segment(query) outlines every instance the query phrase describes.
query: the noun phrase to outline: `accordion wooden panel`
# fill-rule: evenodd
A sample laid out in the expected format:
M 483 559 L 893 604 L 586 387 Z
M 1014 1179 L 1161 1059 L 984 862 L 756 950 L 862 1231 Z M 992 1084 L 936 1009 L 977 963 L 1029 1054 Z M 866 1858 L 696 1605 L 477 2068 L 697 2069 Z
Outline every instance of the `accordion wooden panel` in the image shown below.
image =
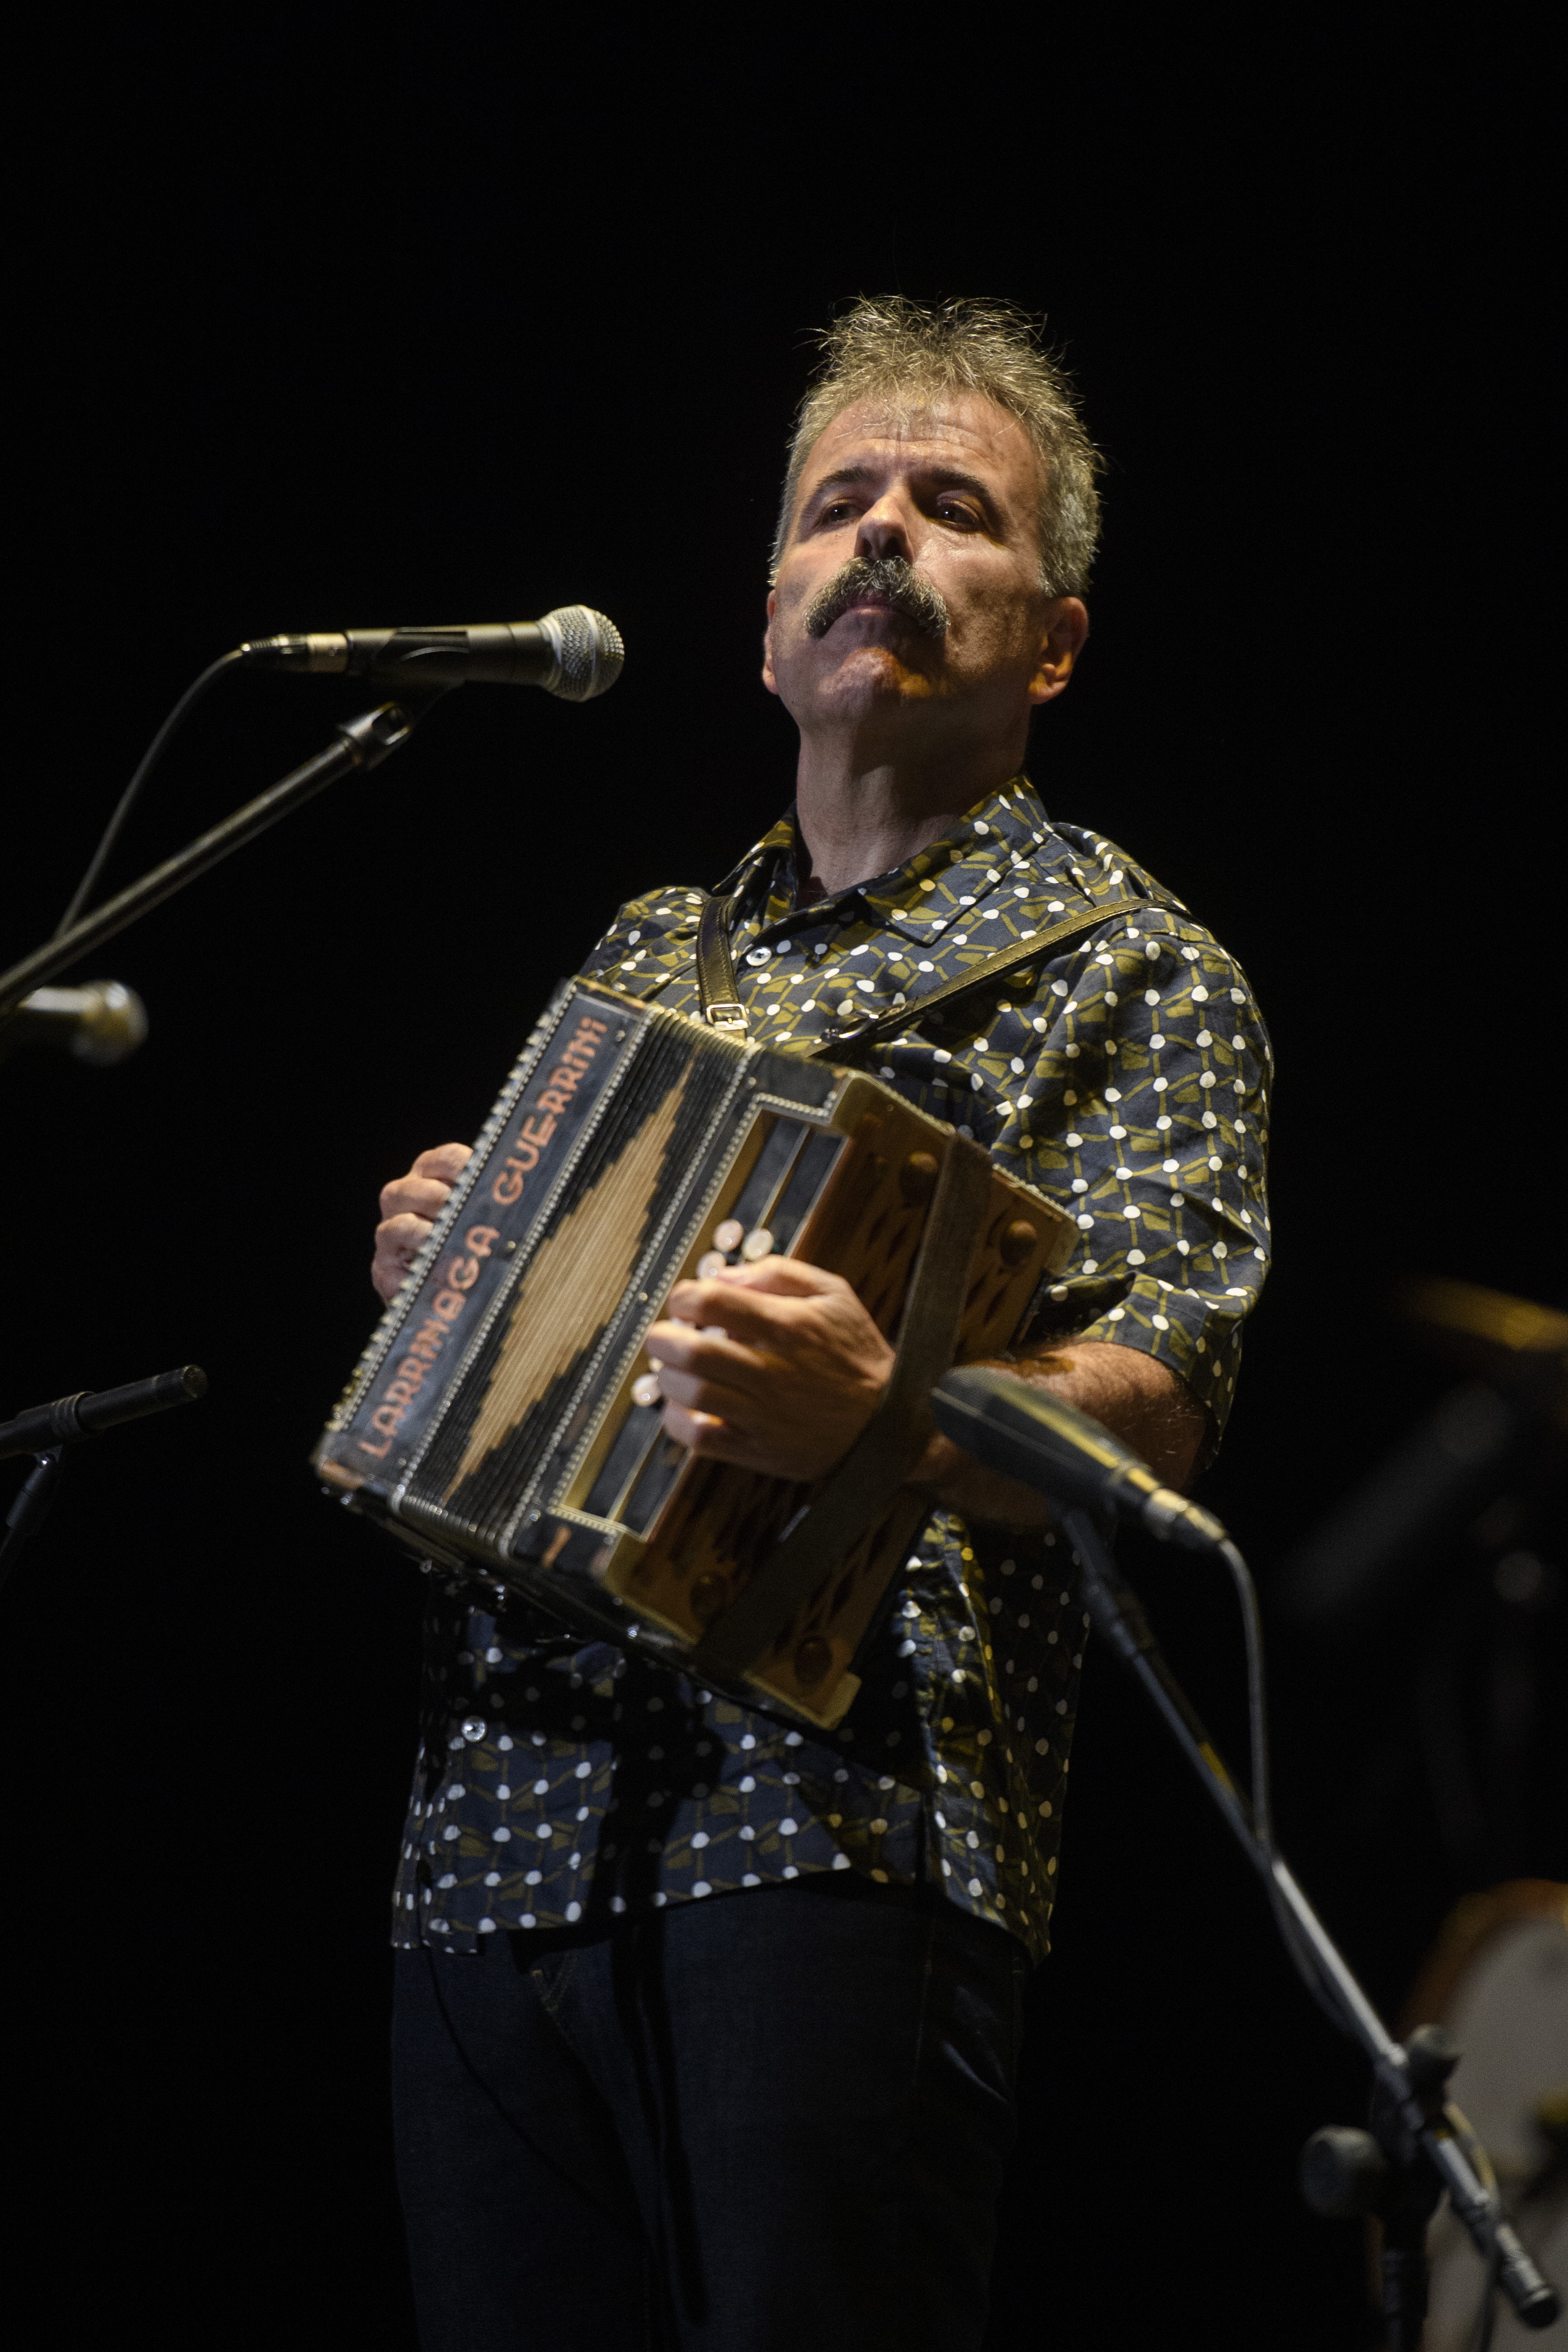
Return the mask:
M 659 1406 L 636 1401 L 646 1336 L 674 1285 L 707 1256 L 789 1253 L 844 1276 L 893 1339 L 951 1130 L 867 1076 L 756 1046 L 594 982 L 566 982 L 525 1047 L 429 1240 L 374 1336 L 313 1456 L 324 1483 L 424 1554 L 479 1569 L 550 1610 L 569 1628 L 640 1647 L 679 1667 L 812 1497 L 813 1488 L 696 1458 L 662 1433 Z M 876 1621 L 924 1507 L 909 1493 L 840 1559 L 747 1675 L 744 1696 L 825 1726 L 839 1721 L 858 1686 L 852 1663 Z M 991 1207 L 972 1263 L 957 1360 L 997 1353 L 1015 1338 L 1042 1281 L 1063 1265 L 1076 1238 L 1071 1218 L 1031 1189 L 993 1171 Z

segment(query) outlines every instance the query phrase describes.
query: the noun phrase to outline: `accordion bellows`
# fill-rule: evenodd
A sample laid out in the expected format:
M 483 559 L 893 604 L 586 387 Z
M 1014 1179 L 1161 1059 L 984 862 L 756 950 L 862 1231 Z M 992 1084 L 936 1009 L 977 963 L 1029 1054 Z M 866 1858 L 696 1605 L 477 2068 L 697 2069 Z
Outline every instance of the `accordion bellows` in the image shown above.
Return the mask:
M 893 1341 L 952 1130 L 865 1075 L 757 1046 L 592 982 L 563 984 L 513 1069 L 447 1207 L 365 1351 L 313 1457 L 325 1485 L 426 1556 L 491 1575 L 588 1638 L 608 1638 L 689 1670 L 698 1646 L 813 1503 L 815 1488 L 693 1456 L 663 1434 L 659 1405 L 637 1402 L 646 1335 L 673 1287 L 706 1257 L 791 1254 L 845 1276 Z M 826 1570 L 744 1672 L 736 1694 L 826 1727 L 840 1720 L 858 1686 L 854 1663 L 889 1600 L 894 1573 L 929 1505 L 906 1487 Z M 1070 1217 L 994 1168 L 958 1318 L 957 1362 L 1005 1350 L 1077 1237 Z

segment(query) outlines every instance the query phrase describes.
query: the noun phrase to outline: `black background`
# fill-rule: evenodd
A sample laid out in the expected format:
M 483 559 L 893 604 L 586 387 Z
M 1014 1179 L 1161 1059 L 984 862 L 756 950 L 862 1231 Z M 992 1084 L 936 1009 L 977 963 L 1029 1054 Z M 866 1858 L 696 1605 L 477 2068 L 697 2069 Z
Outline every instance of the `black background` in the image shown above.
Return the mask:
M 903 25 L 829 11 L 737 29 L 700 12 L 553 26 L 476 5 L 441 12 L 151 13 L 48 31 L 14 103 L 32 159 L 8 237 L 18 604 L 10 640 L 3 946 L 19 955 L 52 927 L 128 768 L 185 680 L 225 646 L 279 628 L 524 616 L 580 598 L 615 615 L 630 648 L 624 681 L 595 706 L 471 688 L 377 774 L 333 792 L 90 961 L 145 996 L 151 1040 L 111 1072 L 37 1053 L 8 1065 L 5 1408 L 199 1360 L 210 1398 L 81 1454 L 49 1531 L 4 1601 L 11 2126 L 54 2343 L 87 2343 L 132 2320 L 169 2344 L 410 2345 L 384 2112 L 385 1893 L 411 1753 L 419 1591 L 397 1552 L 318 1497 L 304 1456 L 373 1318 L 364 1269 L 378 1185 L 427 1142 L 472 1134 L 541 999 L 636 888 L 716 877 L 790 797 L 792 730 L 756 683 L 764 564 L 785 430 L 823 318 L 853 291 L 1000 294 L 1049 315 L 1108 458 L 1106 543 L 1081 675 L 1039 729 L 1033 770 L 1052 811 L 1107 829 L 1189 900 L 1249 968 L 1277 1039 L 1277 1260 L 1224 1459 L 1205 1485 L 1261 1574 L 1451 1378 L 1390 1311 L 1401 1276 L 1439 1270 L 1537 1297 L 1561 1292 L 1561 1206 L 1547 1129 L 1560 1091 L 1557 809 L 1545 725 L 1555 443 L 1547 441 L 1542 63 L 1506 16 L 1283 26 L 1215 13 L 1157 35 L 1144 12 Z M 1300 2210 L 1293 2156 L 1317 2123 L 1355 2118 L 1362 2079 L 1289 1977 L 1240 1862 L 1102 1656 L 1089 1674 L 1053 1963 L 1043 1975 L 990 2340 L 1000 2347 L 1367 2344 L 1359 2242 Z M 1282 1831 L 1305 1881 L 1390 2013 L 1455 1895 L 1409 1730 L 1411 1666 L 1444 1588 L 1437 1570 L 1354 1647 L 1273 1629 Z M 110 879 L 121 882 L 320 744 L 363 693 L 247 676 L 218 689 L 157 780 Z M 1239 1753 L 1238 1643 L 1210 1571 L 1137 1555 L 1134 1569 L 1200 1705 Z M 1491 1874 L 1568 1873 L 1548 1805 Z

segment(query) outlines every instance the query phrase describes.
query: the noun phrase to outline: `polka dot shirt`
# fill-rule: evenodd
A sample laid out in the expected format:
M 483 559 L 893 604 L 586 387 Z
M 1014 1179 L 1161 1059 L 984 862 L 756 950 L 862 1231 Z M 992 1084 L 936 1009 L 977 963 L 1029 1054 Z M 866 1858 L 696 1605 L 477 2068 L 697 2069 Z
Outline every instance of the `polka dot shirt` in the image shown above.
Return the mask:
M 834 1734 L 789 1729 L 609 1646 L 563 1636 L 490 1583 L 431 1576 L 420 1755 L 395 1896 L 395 1941 L 468 1949 L 490 1932 L 574 1925 L 824 1870 L 853 1869 L 884 1883 L 933 1882 L 957 1905 L 1015 1932 L 1036 1958 L 1046 1951 L 1086 1620 L 1053 1537 L 1020 1538 L 937 1513 L 921 1535 L 846 1723 Z M 1037 1302 L 1030 1339 L 1071 1334 L 1142 1349 L 1176 1370 L 1208 1412 L 1213 1452 L 1234 1395 L 1243 1322 L 1261 1289 L 1269 1249 L 1264 1182 L 1270 1046 L 1244 973 L 1180 903 L 1107 839 L 1047 816 L 1021 777 L 897 872 L 797 908 L 794 815 L 786 815 L 719 887 L 738 901 L 732 947 L 752 1037 L 787 1053 L 907 1003 L 911 1022 L 866 1066 L 1071 1211 L 1081 1234 L 1075 1258 Z M 696 1011 L 695 930 L 702 893 L 680 886 L 626 906 L 584 970 L 642 998 Z M 1096 902 L 1130 898 L 1139 906 L 921 1021 L 917 998 L 994 950 Z

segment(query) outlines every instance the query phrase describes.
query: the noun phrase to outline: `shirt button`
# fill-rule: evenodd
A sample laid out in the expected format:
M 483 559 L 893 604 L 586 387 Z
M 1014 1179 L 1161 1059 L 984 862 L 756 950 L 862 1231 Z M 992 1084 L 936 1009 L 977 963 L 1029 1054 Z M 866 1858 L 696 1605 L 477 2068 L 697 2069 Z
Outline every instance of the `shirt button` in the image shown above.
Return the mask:
M 488 1727 L 484 1719 L 477 1717 L 471 1717 L 464 1719 L 461 1726 L 462 1738 L 471 1743 L 480 1741 L 486 1737 Z

